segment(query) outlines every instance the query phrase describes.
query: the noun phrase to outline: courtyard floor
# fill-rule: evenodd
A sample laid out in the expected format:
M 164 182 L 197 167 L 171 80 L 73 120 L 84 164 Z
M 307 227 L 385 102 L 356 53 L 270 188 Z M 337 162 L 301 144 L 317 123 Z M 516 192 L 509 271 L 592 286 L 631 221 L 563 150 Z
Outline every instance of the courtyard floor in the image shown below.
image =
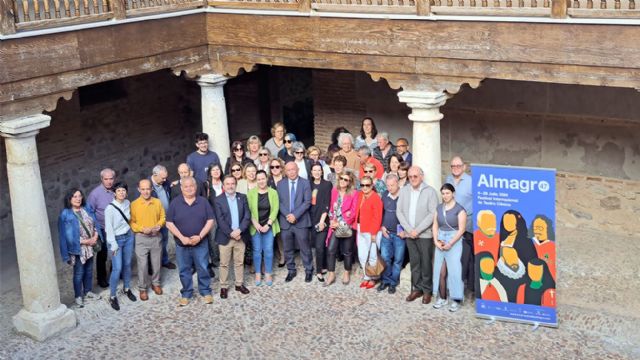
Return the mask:
M 254 287 L 252 275 L 246 271 L 246 283 L 251 292 L 248 296 L 231 290 L 226 301 L 218 298 L 219 284 L 216 277 L 213 286 L 216 295 L 213 305 L 206 305 L 199 296 L 186 307 L 178 307 L 179 283 L 177 270 L 163 270 L 164 295 L 156 296 L 151 292 L 149 301 L 132 303 L 120 293 L 121 312 L 112 311 L 107 301 L 108 290 L 101 290 L 102 299 L 87 303 L 84 308 L 71 307 L 76 311 L 78 327 L 44 342 L 38 342 L 14 332 L 10 318 L 21 309 L 21 297 L 19 291 L 6 292 L 0 298 L 0 359 L 144 359 L 209 358 L 221 357 L 259 359 L 352 359 L 376 357 L 381 359 L 434 358 L 469 358 L 488 359 L 513 358 L 639 359 L 640 345 L 615 334 L 602 334 L 603 318 L 586 309 L 569 305 L 559 305 L 560 327 L 556 329 L 504 322 L 490 322 L 476 318 L 473 303 L 468 301 L 456 314 L 444 309 L 437 310 L 420 302 L 407 303 L 404 299 L 409 291 L 408 266 L 404 271 L 398 291 L 395 295 L 359 288 L 359 271 L 353 276 L 350 284 L 346 286 L 339 281 L 327 289 L 315 279 L 311 284 L 304 283 L 304 272 L 299 266 L 298 275 L 291 283 L 284 283 L 286 270 L 277 268 L 273 287 Z M 60 270 L 60 284 L 62 300 L 68 306 L 73 303 L 70 268 L 66 267 Z M 616 318 L 611 318 L 608 327 L 615 328 Z M 639 324 L 635 317 L 627 327 Z

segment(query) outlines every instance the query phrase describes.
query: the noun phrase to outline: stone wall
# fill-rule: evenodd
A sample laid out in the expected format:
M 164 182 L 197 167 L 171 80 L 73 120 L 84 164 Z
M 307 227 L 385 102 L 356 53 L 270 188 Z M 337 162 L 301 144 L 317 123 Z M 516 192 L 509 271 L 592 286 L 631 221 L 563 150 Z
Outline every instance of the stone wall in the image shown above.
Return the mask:
M 152 167 L 159 163 L 168 167 L 170 178 L 175 178 L 177 166 L 193 148 L 193 134 L 200 129 L 200 92 L 198 84 L 173 76 L 168 70 L 116 81 L 116 87 L 124 91 L 124 97 L 88 104 L 96 101 L 89 101 L 87 96 L 104 97 L 79 90 L 70 101 L 60 101 L 56 110 L 51 113 L 52 120 L 49 128 L 43 129 L 37 137 L 37 144 L 44 190 L 56 257 L 58 257 L 57 232 L 57 216 L 62 207 L 64 194 L 70 187 L 80 187 L 86 194 L 99 183 L 99 171 L 105 167 L 111 167 L 117 171 L 119 179 L 125 180 L 131 189 L 135 189 L 137 180 L 150 175 Z M 6 155 L 3 147 L 0 156 L 3 165 L 0 174 L 0 239 L 0 271 L 2 290 L 17 284 L 17 267 L 15 261 L 15 248 L 6 174 Z
M 561 171 L 640 181 L 640 92 L 628 89 L 536 83 L 530 82 L 486 80 L 479 89 L 466 88 L 447 102 L 441 110 L 444 116 L 440 126 L 443 161 L 455 154 L 460 154 L 469 162 L 556 168 Z M 385 81 L 375 83 L 364 73 L 318 70 L 313 72 L 316 142 L 326 148 L 334 127 L 345 126 L 353 133 L 358 134 L 361 118 L 372 115 L 379 130 L 388 131 L 392 140 L 402 136 L 411 139 L 412 125 L 408 118 L 409 109 L 397 100 L 397 92 L 389 88 Z

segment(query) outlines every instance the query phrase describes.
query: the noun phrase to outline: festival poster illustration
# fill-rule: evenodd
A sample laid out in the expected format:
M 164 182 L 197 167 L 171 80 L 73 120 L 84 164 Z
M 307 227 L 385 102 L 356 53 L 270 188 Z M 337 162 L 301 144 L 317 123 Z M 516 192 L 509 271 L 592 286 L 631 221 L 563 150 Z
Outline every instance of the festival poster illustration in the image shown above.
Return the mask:
M 523 322 L 557 327 L 556 304 L 556 270 L 555 169 L 548 169 L 472 164 L 474 207 L 474 248 L 476 272 L 476 312 L 479 317 Z

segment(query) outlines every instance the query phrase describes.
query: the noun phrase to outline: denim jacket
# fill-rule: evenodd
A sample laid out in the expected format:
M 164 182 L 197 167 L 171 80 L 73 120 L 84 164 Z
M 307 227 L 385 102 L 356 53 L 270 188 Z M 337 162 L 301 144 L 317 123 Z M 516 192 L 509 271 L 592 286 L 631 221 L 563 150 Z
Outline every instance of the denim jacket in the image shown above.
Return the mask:
M 80 255 L 80 225 L 77 218 L 72 209 L 66 208 L 61 211 L 58 221 L 59 244 L 61 256 L 64 262 L 68 262 L 70 259 L 70 255 Z M 90 206 L 85 206 L 84 209 L 93 219 L 95 229 L 98 233 L 100 238 L 102 238 L 102 234 L 99 223 L 98 223 L 93 210 Z

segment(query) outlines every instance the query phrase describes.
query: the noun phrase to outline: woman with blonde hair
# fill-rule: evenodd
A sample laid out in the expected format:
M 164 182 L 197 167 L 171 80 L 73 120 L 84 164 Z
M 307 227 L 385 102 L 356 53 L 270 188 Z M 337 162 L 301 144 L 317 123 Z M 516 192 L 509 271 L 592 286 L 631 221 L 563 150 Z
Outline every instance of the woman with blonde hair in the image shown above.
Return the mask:
M 256 176 L 258 169 L 254 163 L 249 163 L 244 166 L 242 174 L 242 178 L 237 182 L 236 191 L 246 195 L 249 191 L 257 186 Z
M 253 135 L 248 138 L 246 147 L 247 149 L 246 156 L 250 159 L 255 162 L 259 157 L 259 150 L 260 150 L 262 146 L 262 142 L 258 136 L 254 135 Z

